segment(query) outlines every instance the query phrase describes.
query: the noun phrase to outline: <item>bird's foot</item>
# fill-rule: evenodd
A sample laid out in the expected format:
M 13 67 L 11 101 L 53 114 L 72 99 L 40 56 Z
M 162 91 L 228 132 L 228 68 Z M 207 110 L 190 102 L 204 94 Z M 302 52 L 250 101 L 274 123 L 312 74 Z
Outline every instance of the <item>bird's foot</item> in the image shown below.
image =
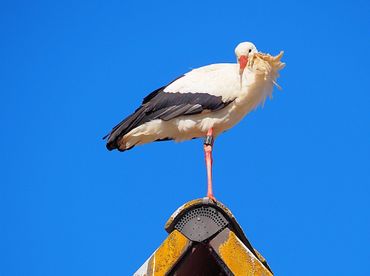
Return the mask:
M 207 196 L 210 200 L 214 202 L 214 203 L 217 202 L 217 201 L 213 194 L 208 193 Z

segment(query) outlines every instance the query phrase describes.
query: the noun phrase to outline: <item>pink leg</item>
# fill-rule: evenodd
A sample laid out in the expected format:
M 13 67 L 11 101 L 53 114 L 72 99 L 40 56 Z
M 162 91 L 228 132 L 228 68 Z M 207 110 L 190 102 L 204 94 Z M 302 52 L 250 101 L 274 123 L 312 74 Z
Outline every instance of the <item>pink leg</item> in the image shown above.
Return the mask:
M 207 173 L 207 197 L 215 201 L 216 201 L 216 199 L 213 194 L 212 183 L 212 164 L 213 162 L 212 158 L 213 138 L 213 130 L 212 128 L 208 130 L 206 138 L 204 145 L 205 157 L 206 161 Z

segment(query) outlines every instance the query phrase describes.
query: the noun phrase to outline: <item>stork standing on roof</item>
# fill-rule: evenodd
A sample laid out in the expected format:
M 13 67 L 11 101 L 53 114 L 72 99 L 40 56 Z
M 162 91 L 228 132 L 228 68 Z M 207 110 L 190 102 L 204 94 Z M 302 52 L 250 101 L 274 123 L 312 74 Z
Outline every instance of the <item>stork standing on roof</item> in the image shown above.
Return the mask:
M 212 152 L 214 140 L 218 135 L 234 126 L 247 114 L 260 104 L 264 102 L 267 96 L 271 96 L 279 71 L 286 65 L 281 62 L 282 52 L 275 57 L 258 53 L 256 46 L 249 42 L 242 42 L 235 48 L 237 63 L 227 63 L 213 64 L 195 69 L 176 79 L 167 85 L 159 88 L 145 97 L 140 107 L 116 126 L 112 130 L 107 136 L 107 148 L 111 150 L 116 149 L 123 151 L 131 149 L 135 146 L 157 141 L 171 140 L 183 141 L 195 138 L 205 137 L 204 146 L 207 170 L 208 187 L 207 196 L 215 201 L 212 188 Z

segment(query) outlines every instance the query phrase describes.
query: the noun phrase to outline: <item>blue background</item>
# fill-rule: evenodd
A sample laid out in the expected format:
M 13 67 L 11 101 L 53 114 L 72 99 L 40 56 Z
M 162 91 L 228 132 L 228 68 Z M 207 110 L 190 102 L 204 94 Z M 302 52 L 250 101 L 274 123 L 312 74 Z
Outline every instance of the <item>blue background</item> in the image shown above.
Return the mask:
M 284 61 L 288 64 L 278 80 L 284 91 L 274 93 L 274 99 L 245 118 L 241 123 L 218 139 L 215 145 L 214 181 L 216 197 L 231 209 L 252 243 L 266 258 L 276 275 L 369 275 L 370 246 L 370 87 L 369 83 L 370 45 L 370 1 L 358 1 L 177 1 L 0 1 L 0 98 L 1 130 L 0 145 L 0 275 L 131 275 L 165 239 L 164 224 L 174 210 L 185 202 L 205 195 L 205 172 L 201 139 L 180 143 L 169 142 L 146 145 L 125 153 L 108 152 L 101 138 L 117 123 L 136 108 L 146 94 L 192 68 L 219 62 L 234 62 L 234 48 L 240 41 L 253 41 L 261 51 L 275 54 L 285 49 Z

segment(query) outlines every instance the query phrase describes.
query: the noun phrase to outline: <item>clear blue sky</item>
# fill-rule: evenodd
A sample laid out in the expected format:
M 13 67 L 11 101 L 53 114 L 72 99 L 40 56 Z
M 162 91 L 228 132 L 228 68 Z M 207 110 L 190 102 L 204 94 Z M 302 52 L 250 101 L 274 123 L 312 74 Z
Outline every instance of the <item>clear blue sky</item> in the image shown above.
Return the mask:
M 254 1 L 236 1 L 1 1 L 0 8 L 0 116 L 1 124 L 0 157 L 0 275 L 46 275 L 129 275 L 137 269 L 167 236 L 163 228 L 167 219 L 177 207 L 188 201 L 205 195 L 205 172 L 201 140 L 180 143 L 168 142 L 146 145 L 124 153 L 107 151 L 101 137 L 125 116 L 134 110 L 146 94 L 192 68 L 216 62 L 234 62 L 234 48 L 240 41 L 253 41 L 261 51 L 277 54 L 281 49 L 286 51 L 284 60 L 287 64 L 279 81 L 284 90 L 274 94 L 274 99 L 248 116 L 237 126 L 220 137 L 215 144 L 215 196 L 232 210 L 252 243 L 267 259 L 276 275 L 370 275 L 369 263 L 370 257 L 370 87 L 369 83 L 370 45 L 370 1 Z

